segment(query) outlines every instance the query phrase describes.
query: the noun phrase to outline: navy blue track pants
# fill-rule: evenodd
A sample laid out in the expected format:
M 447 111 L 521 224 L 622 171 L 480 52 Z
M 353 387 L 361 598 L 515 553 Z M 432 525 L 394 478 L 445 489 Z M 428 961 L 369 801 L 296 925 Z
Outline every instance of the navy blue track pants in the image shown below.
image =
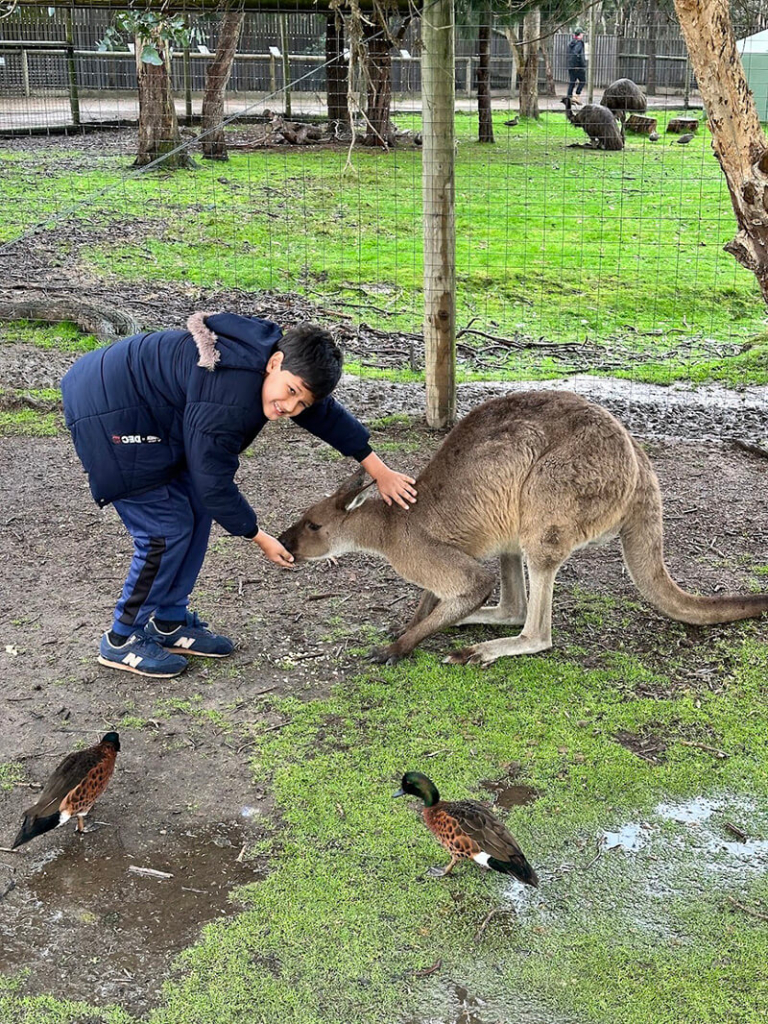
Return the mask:
M 134 553 L 128 575 L 114 613 L 113 631 L 127 637 L 134 629 L 143 628 L 154 613 L 159 619 L 183 622 L 191 593 L 203 563 L 207 548 L 212 521 L 196 494 L 187 474 L 183 473 L 170 483 L 134 497 L 115 501 L 114 506 L 134 541 Z

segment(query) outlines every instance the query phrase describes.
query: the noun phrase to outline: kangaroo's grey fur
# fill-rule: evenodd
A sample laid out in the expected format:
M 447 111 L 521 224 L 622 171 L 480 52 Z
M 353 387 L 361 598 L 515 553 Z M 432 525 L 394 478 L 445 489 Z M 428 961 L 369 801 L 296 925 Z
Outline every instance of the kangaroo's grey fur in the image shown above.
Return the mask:
M 593 542 L 620 536 L 625 562 L 638 589 L 649 602 L 672 619 L 695 624 L 709 624 L 755 617 L 768 610 L 768 595 L 695 596 L 682 591 L 670 578 L 663 557 L 662 507 L 658 482 L 647 456 L 610 412 L 570 392 L 526 392 L 491 400 L 472 411 L 453 429 L 417 481 L 418 501 L 408 511 L 366 497 L 373 494 L 362 470 L 343 484 L 335 494 L 315 504 L 279 538 L 298 560 L 321 558 L 358 550 L 382 554 L 399 574 L 425 590 L 416 612 L 399 638 L 376 654 L 376 660 L 394 663 L 436 631 L 461 622 L 524 626 L 519 635 L 477 644 L 451 655 L 450 662 L 487 665 L 503 656 L 540 652 L 550 647 L 553 585 L 558 569 L 574 550 Z M 501 557 L 501 597 L 497 607 L 483 605 L 494 586 L 494 576 L 481 561 L 492 556 Z M 530 592 L 527 598 L 522 560 L 527 564 Z

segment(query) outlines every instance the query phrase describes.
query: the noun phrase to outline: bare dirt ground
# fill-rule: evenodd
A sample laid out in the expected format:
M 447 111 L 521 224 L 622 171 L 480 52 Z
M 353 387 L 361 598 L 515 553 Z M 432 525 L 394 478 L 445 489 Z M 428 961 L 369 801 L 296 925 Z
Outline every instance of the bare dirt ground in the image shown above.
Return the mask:
M 69 978 L 68 994 L 102 1003 L 115 1000 L 139 1013 L 155 1002 L 174 954 L 193 940 L 202 923 L 235 910 L 226 893 L 264 871 L 259 861 L 237 861 L 241 848 L 274 824 L 268 785 L 253 780 L 249 767 L 250 730 L 280 725 L 282 718 L 267 705 L 267 693 L 311 698 L 364 666 L 354 649 L 369 642 L 369 628 L 386 629 L 405 616 L 415 594 L 386 564 L 350 555 L 335 568 L 315 564 L 292 574 L 271 568 L 248 543 L 216 532 L 198 589 L 196 608 L 240 642 L 231 663 L 195 664 L 182 678 L 160 682 L 104 669 L 95 662 L 95 651 L 128 562 L 131 547 L 113 510 L 97 510 L 66 436 L 49 439 L 5 438 L 0 440 L 3 505 L 0 515 L 0 618 L 4 628 L 0 652 L 1 762 L 21 761 L 29 783 L 40 784 L 68 748 L 120 727 L 124 738 L 115 778 L 93 816 L 109 824 L 80 840 L 64 828 L 34 841 L 16 854 L 0 853 L 0 894 L 5 890 L 0 921 L 0 970 L 31 969 L 28 991 L 60 991 L 59 978 Z M 706 591 L 747 588 L 768 551 L 768 514 L 764 501 L 768 462 L 712 443 L 653 442 L 648 446 L 666 493 L 669 567 L 682 585 Z M 688 646 L 695 652 L 700 630 L 674 625 L 642 605 L 625 625 L 619 603 L 638 599 L 615 546 L 579 554 L 561 573 L 555 607 L 556 646 L 562 651 L 578 643 L 585 664 L 596 665 L 615 647 L 638 653 L 661 668 Z M 296 428 L 284 425 L 265 432 L 243 464 L 240 482 L 274 533 L 313 498 L 332 489 L 348 469 Z M 398 425 L 373 437 L 378 445 L 386 441 L 388 462 L 416 472 L 440 440 L 419 426 Z M 9 845 L 34 787 L 0 792 L 1 845 Z M 669 685 L 716 688 L 723 684 L 722 667 L 691 658 Z M 604 607 L 596 619 L 583 614 L 584 594 L 618 601 L 620 608 Z M 173 873 L 170 881 L 132 874 L 131 865 Z M 429 649 L 443 651 L 456 639 L 457 632 L 431 640 Z M 479 627 L 462 633 L 479 639 L 492 633 Z

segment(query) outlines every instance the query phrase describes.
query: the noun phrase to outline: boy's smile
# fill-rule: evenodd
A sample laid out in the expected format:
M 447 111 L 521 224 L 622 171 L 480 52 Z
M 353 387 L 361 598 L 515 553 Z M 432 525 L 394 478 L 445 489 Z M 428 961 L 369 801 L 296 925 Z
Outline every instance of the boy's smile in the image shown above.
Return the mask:
M 280 418 L 297 416 L 311 405 L 314 400 L 313 395 L 301 378 L 289 371 L 281 369 L 283 352 L 276 352 L 271 356 L 267 365 L 262 390 L 262 406 L 265 417 L 269 420 L 276 420 Z

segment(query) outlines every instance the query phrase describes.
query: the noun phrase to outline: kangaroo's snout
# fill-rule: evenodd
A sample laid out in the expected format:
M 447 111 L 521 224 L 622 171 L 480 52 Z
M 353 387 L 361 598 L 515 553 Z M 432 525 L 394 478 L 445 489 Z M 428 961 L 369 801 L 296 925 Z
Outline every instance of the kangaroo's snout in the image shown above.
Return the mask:
M 294 557 L 294 561 L 299 561 L 301 556 L 299 552 L 296 551 L 296 527 L 292 526 L 279 535 L 278 540 Z

